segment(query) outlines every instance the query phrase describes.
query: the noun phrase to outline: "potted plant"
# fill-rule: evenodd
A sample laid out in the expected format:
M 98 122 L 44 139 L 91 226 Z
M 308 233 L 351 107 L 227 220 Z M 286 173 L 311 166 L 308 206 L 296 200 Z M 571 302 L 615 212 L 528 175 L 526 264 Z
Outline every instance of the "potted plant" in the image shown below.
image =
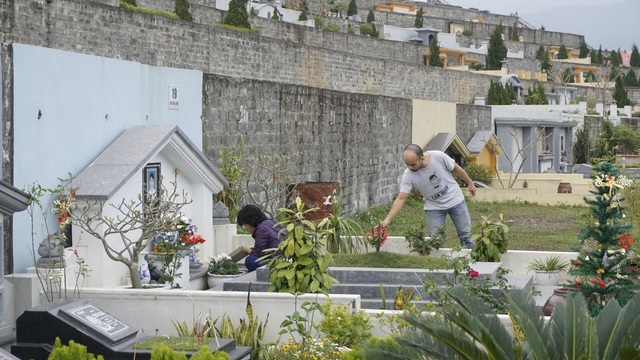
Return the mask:
M 222 284 L 229 279 L 242 275 L 244 272 L 239 271 L 237 263 L 233 261 L 231 257 L 224 253 L 222 253 L 217 256 L 209 258 L 209 263 L 207 272 L 208 276 L 208 286 L 211 288 Z
M 528 268 L 536 272 L 536 278 L 538 285 L 545 286 L 553 286 L 558 285 L 558 276 L 560 272 L 565 270 L 569 267 L 569 262 L 564 260 L 560 255 L 554 254 L 543 259 L 537 258 L 530 262 Z

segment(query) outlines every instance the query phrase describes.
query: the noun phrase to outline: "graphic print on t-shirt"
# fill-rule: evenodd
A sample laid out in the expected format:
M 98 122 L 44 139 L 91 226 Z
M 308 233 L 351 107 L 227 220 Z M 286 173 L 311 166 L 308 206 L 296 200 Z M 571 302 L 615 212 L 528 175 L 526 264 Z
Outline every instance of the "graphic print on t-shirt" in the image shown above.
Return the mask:
M 442 180 L 434 173 L 429 176 L 429 180 L 435 191 L 435 192 L 431 197 L 432 200 L 435 200 L 441 197 L 447 193 L 449 189 L 448 184 L 441 188 L 440 186 Z

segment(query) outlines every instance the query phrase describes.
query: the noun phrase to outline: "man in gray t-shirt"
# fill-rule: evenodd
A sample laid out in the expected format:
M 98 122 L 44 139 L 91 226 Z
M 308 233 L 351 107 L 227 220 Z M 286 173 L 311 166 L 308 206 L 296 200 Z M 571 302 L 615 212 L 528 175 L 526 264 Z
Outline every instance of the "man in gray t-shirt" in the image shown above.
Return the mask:
M 475 196 L 476 190 L 475 185 L 464 169 L 455 163 L 453 159 L 441 151 L 428 151 L 424 154 L 419 145 L 411 144 L 404 148 L 403 159 L 407 166 L 402 177 L 399 194 L 394 201 L 389 213 L 381 223 L 386 227 L 402 208 L 411 190 L 415 188 L 422 194 L 424 201 L 424 209 L 427 215 L 427 221 L 429 236 L 441 236 L 447 215 L 449 215 L 455 227 L 462 246 L 470 249 L 473 245 L 471 238 L 471 222 L 467 206 L 461 190 L 453 177 L 452 172 L 466 182 L 471 195 Z

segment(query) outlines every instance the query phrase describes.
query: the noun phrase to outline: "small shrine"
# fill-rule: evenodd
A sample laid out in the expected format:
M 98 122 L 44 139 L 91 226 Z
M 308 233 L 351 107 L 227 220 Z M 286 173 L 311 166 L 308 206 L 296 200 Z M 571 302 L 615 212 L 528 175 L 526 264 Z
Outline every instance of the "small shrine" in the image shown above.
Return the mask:
M 179 240 L 192 240 L 182 244 L 190 247 L 197 246 L 197 250 L 185 255 L 185 260 L 176 275 L 180 280 L 179 287 L 186 288 L 189 280 L 189 263 L 215 255 L 215 232 L 213 228 L 213 197 L 228 183 L 220 172 L 205 156 L 177 125 L 143 125 L 130 127 L 75 178 L 72 185 L 76 190 L 76 199 L 80 208 L 102 203 L 102 208 L 90 209 L 105 218 L 105 213 L 116 221 L 123 219 L 122 204 L 142 202 L 141 210 L 149 213 L 143 216 L 165 216 L 166 210 L 149 211 L 164 189 L 175 186 L 174 192 L 180 196 L 183 205 L 176 216 L 181 220 L 179 224 L 189 224 L 185 229 L 161 229 L 168 232 L 181 231 Z M 122 234 L 111 234 L 101 240 L 74 224 L 72 230 L 72 245 L 91 267 L 91 275 L 87 277 L 85 286 L 105 288 L 130 285 L 131 272 L 123 263 L 113 260 L 113 256 L 130 256 L 131 252 L 126 250 Z M 149 235 L 139 259 L 131 259 L 145 265 L 148 260 L 155 238 L 169 238 L 158 235 L 159 231 Z M 97 224 L 96 233 L 102 234 L 109 224 Z M 143 229 L 138 227 L 130 237 L 140 236 Z M 106 249 L 107 245 L 111 250 L 108 256 Z

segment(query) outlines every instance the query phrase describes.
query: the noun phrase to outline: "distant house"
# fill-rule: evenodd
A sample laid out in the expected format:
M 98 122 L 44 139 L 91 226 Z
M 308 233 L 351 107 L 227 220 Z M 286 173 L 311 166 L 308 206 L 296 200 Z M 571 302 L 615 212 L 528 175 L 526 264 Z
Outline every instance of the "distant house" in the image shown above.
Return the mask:
M 482 165 L 486 165 L 492 170 L 492 175 L 495 176 L 497 172 L 499 155 L 502 154 L 503 150 L 499 140 L 492 131 L 477 131 L 470 140 L 467 145 L 469 152 L 468 162 Z
M 457 164 L 463 166 L 470 153 L 466 146 L 455 132 L 441 132 L 434 136 L 424 148 L 425 151 L 434 150 L 439 150 L 444 152 L 454 159 Z
M 110 212 L 124 199 L 134 199 L 151 191 L 150 186 L 155 186 L 156 191 L 164 184 L 163 188 L 170 188 L 169 182 L 174 181 L 173 168 L 180 169 L 176 181 L 180 193 L 184 192 L 190 203 L 181 209 L 182 213 L 192 219 L 192 223 L 198 226 L 198 233 L 207 240 L 202 246 L 200 256 L 213 256 L 215 240 L 212 222 L 212 211 L 213 196 L 222 190 L 227 182 L 220 172 L 176 125 L 137 125 L 129 128 L 119 137 L 74 179 L 73 186 L 77 188 L 76 197 L 80 205 L 95 200 L 104 202 L 103 211 Z M 101 242 L 85 233 L 75 225 L 72 229 L 73 245 L 91 266 L 91 276 L 87 278 L 85 286 L 94 287 L 115 287 L 123 284 L 128 270 L 123 265 L 108 258 Z M 119 235 L 110 239 L 111 244 L 117 246 Z M 150 181 L 151 174 L 155 180 Z
M 496 136 L 500 139 L 504 152 L 500 155 L 499 170 L 506 172 L 539 173 L 549 171 L 561 172 L 561 168 L 566 169 L 566 159 L 573 159 L 572 148 L 574 133 L 573 129 L 578 123 L 573 121 L 564 121 L 533 117 L 495 117 Z

